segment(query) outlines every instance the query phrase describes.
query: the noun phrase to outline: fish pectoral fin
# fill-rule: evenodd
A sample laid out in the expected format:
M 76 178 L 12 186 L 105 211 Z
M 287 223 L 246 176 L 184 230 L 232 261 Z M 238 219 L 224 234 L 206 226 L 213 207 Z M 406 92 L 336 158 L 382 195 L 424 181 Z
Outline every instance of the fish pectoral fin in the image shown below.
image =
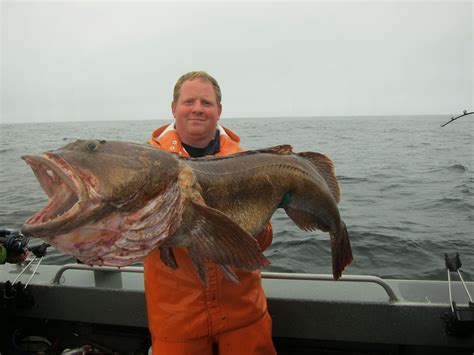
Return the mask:
M 239 284 L 240 283 L 238 277 L 235 273 L 231 268 L 230 266 L 224 265 L 219 265 L 220 268 L 226 278 L 231 281 L 237 284 Z
M 160 254 L 160 258 L 164 264 L 174 270 L 178 269 L 178 265 L 171 247 L 159 247 Z
M 340 197 L 340 193 L 339 184 L 334 171 L 334 166 L 332 160 L 328 157 L 320 153 L 312 152 L 304 152 L 300 153 L 297 153 L 297 155 L 309 161 L 316 167 L 323 177 L 327 184 L 336 202 L 339 203 Z
M 219 265 L 224 265 L 224 271 L 229 271 L 228 266 L 253 270 L 269 265 L 268 259 L 264 256 L 260 250 L 257 240 L 231 219 L 221 212 L 213 208 L 190 201 L 191 204 L 197 218 L 189 231 L 189 244 L 187 247 L 194 265 L 196 268 L 202 281 L 206 282 L 205 267 L 205 261 L 209 260 Z M 227 275 L 231 280 L 236 281 L 236 275 L 229 272 Z

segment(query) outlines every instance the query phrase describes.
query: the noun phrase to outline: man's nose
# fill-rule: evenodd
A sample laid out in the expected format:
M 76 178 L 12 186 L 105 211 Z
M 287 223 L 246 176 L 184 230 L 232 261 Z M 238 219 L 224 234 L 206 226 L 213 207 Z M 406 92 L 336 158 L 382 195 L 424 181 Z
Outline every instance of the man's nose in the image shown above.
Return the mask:
M 203 107 L 202 103 L 198 100 L 196 100 L 193 105 L 192 110 L 193 108 L 193 112 L 203 112 Z

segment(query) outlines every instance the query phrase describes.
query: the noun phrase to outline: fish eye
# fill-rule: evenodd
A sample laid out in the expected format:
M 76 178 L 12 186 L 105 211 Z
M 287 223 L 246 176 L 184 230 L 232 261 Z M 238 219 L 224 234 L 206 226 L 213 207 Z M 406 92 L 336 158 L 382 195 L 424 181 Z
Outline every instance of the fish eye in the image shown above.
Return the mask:
M 86 146 L 87 150 L 92 151 L 96 151 L 99 147 L 99 142 L 95 141 L 88 141 L 86 144 Z

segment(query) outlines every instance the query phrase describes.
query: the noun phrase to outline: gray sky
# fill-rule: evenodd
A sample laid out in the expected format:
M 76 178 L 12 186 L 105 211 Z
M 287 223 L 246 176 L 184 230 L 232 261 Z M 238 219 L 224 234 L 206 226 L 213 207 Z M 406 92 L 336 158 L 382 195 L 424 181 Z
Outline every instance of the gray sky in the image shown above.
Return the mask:
M 169 119 L 172 87 L 180 75 L 190 70 L 205 70 L 217 78 L 223 92 L 223 118 L 355 115 L 450 114 L 473 109 L 473 13 L 473 1 L 287 1 L 242 2 L 74 1 L 1 1 L 2 93 L 1 122 L 25 122 L 142 119 Z

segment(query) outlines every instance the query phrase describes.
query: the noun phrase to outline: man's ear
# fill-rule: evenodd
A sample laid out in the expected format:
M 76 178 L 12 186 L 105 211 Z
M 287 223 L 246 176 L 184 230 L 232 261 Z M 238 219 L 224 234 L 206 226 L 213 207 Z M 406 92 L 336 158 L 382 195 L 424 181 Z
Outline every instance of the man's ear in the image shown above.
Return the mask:
M 172 111 L 173 117 L 175 117 L 175 113 L 176 107 L 177 105 L 175 101 L 172 101 L 171 105 L 171 109 Z
M 218 106 L 218 115 L 219 113 L 218 117 L 219 116 L 218 120 L 220 120 L 220 118 L 222 111 L 222 106 L 220 103 Z

